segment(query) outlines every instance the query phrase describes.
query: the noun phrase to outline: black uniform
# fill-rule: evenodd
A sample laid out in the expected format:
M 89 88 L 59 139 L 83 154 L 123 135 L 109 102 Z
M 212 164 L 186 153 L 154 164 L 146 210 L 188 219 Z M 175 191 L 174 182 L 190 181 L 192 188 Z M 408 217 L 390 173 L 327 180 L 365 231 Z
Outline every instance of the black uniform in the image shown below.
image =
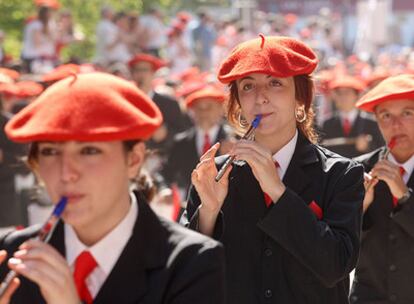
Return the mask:
M 270 208 L 266 207 L 263 193 L 249 166 L 243 162 L 235 162 L 230 176 L 229 191 L 215 226 L 214 237 L 224 243 L 226 258 L 228 303 L 247 304 L 261 303 L 322 304 L 348 303 L 349 281 L 349 272 L 355 267 L 358 255 L 362 204 L 364 194 L 362 166 L 311 143 L 300 132 L 294 154 L 283 179 L 287 189 L 280 199 Z M 197 230 L 199 198 L 193 187 L 190 194 L 188 205 L 182 221 Z M 310 205 L 317 205 L 322 212 L 322 219 L 318 220 Z M 217 162 L 220 167 L 224 161 L 225 157 L 218 157 Z
M 392 303 L 409 304 L 414 303 L 414 290 L 413 286 L 414 278 L 414 197 L 410 198 L 406 203 L 393 209 L 393 198 L 388 186 L 385 182 L 381 181 L 374 188 L 374 200 L 365 213 L 363 219 L 363 227 L 360 258 L 356 269 L 355 278 L 351 294 L 351 303 L 360 304 L 374 303 L 379 304 Z M 356 159 L 364 165 L 366 173 L 371 170 L 385 152 L 385 148 L 381 148 L 371 153 L 364 155 Z M 414 178 L 412 172 L 406 186 L 414 188 Z
M 358 111 L 358 113 L 348 135 L 344 134 L 341 118 L 337 115 L 325 121 L 322 128 L 321 133 L 323 139 L 330 139 L 343 137 L 348 138 L 355 138 L 360 135 L 372 135 L 372 141 L 370 142 L 368 151 L 362 152 L 362 153 L 356 149 L 354 143 L 348 144 L 343 144 L 331 146 L 331 145 L 327 148 L 345 157 L 355 157 L 367 152 L 373 151 L 385 144 L 376 122 L 368 113 Z
M 138 215 L 132 235 L 111 272 L 102 286 L 93 302 L 94 304 L 115 303 L 121 304 L 129 303 L 155 304 L 159 303 L 172 304 L 193 303 L 218 304 L 224 303 L 224 262 L 223 249 L 217 242 L 206 237 L 188 230 L 179 225 L 157 217 L 143 199 L 138 195 Z M 30 303 L 45 303 L 37 286 L 32 282 L 22 277 L 21 285 L 15 293 L 11 303 L 25 304 Z M 10 234 L 0 240 L 0 248 L 5 249 L 11 254 L 25 240 L 34 234 L 39 229 L 31 226 L 30 228 Z M 63 224 L 59 223 L 49 243 L 54 247 L 65 257 L 64 233 Z M 0 276 L 3 280 L 7 270 L 4 263 L 0 268 Z

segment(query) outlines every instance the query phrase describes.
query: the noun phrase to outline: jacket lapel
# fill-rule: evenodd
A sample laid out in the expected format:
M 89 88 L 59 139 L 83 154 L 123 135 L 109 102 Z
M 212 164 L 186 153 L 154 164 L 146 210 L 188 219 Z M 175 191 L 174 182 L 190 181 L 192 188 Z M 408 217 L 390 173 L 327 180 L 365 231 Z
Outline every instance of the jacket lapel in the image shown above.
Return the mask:
M 294 153 L 283 179 L 283 183 L 299 195 L 301 195 L 311 183 L 312 181 L 304 169 L 308 165 L 315 163 L 319 161 L 315 152 L 315 148 L 299 131 L 298 139 Z
M 157 217 L 139 194 L 137 195 L 139 209 L 138 217 L 131 237 L 117 262 L 106 280 L 100 290 L 94 301 L 95 304 L 106 303 L 137 303 L 144 297 L 147 292 L 149 287 L 147 279 L 149 270 L 161 267 L 166 264 L 167 254 L 167 237 L 166 233 L 162 228 Z

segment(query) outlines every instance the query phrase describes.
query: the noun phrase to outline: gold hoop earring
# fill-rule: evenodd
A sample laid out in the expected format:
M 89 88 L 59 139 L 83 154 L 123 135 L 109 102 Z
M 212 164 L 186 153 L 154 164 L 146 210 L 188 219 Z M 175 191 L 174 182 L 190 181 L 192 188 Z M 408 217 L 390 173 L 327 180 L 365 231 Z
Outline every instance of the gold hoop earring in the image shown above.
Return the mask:
M 295 116 L 297 122 L 299 123 L 303 123 L 307 119 L 307 115 L 304 109 L 304 107 L 300 107 L 296 109 Z
M 239 111 L 238 116 L 238 120 L 239 126 L 243 128 L 247 128 L 249 125 L 248 121 L 242 116 L 241 111 Z

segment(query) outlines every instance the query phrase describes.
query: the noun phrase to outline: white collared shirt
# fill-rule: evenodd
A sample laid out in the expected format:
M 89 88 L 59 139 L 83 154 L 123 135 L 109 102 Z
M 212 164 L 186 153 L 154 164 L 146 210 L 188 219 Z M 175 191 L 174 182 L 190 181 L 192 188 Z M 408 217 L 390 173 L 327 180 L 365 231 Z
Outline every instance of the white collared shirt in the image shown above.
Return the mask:
M 206 131 L 205 133 L 205 131 L 200 129 L 201 128 L 196 128 L 196 146 L 198 154 L 200 157 L 203 153 L 204 141 Z M 215 141 L 216 140 L 219 130 L 219 125 L 215 125 L 207 131 L 207 132 L 209 136 L 211 146 L 215 144 L 214 140 Z
M 87 278 L 86 281 L 89 291 L 93 298 L 95 298 L 106 279 L 109 275 L 131 236 L 132 235 L 134 226 L 137 219 L 138 211 L 138 205 L 135 195 L 131 194 L 131 206 L 127 214 L 121 222 L 110 232 L 102 239 L 91 247 L 85 246 L 78 238 L 73 228 L 70 225 L 64 224 L 64 232 L 66 251 L 66 259 L 73 273 L 74 269 L 74 264 L 77 257 L 82 251 L 87 250 L 93 255 L 98 265 Z
M 356 109 L 354 109 L 349 112 L 340 112 L 340 116 L 342 125 L 344 124 L 345 119 L 349 119 L 348 120 L 351 126 L 353 125 L 358 115 L 358 110 Z
M 298 133 L 297 128 L 295 134 L 290 141 L 277 152 L 272 156 L 272 158 L 274 162 L 278 162 L 279 166 L 277 170 L 281 180 L 282 180 L 286 172 L 294 153 L 298 137 Z
M 403 176 L 403 181 L 404 179 L 405 184 L 407 184 L 410 177 L 413 172 L 414 168 L 414 154 L 405 162 L 401 164 L 400 162 L 399 164 L 391 153 L 388 156 L 388 160 L 393 163 L 404 168 L 405 172 Z

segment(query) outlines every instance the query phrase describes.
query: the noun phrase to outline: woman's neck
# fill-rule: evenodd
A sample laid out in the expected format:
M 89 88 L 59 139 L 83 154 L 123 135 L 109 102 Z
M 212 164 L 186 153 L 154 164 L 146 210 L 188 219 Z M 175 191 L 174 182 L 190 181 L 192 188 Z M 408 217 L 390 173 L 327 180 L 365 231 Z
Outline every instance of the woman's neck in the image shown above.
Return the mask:
M 274 134 L 265 135 L 267 134 L 257 134 L 255 135 L 255 139 L 256 141 L 269 149 L 273 155 L 276 153 L 287 144 L 288 144 L 291 139 L 295 136 L 296 132 L 296 127 L 294 128 L 289 128 L 291 129 L 280 131 L 276 137 Z

